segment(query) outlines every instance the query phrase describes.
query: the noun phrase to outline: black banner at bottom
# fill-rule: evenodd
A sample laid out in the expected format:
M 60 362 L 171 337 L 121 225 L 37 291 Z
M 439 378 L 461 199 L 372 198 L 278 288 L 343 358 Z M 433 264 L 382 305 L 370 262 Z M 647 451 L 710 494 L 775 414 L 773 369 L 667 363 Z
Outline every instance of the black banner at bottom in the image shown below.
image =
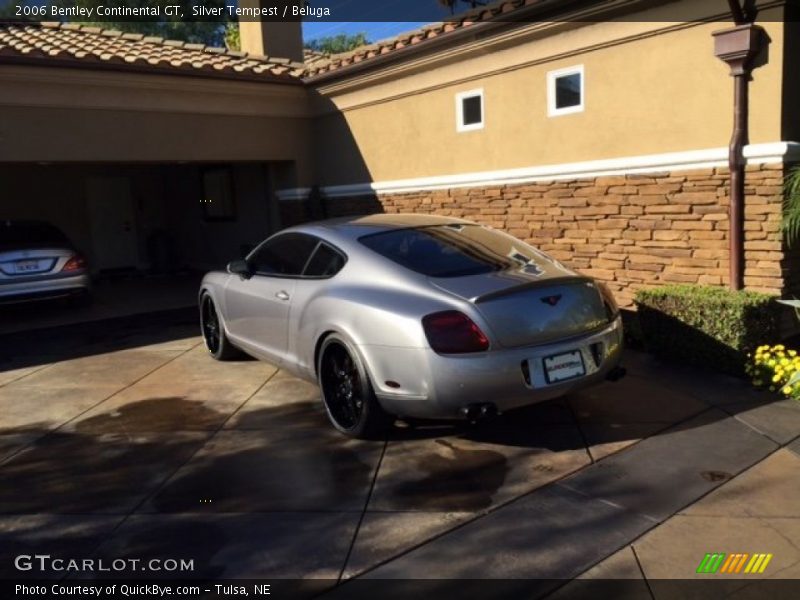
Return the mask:
M 325 600 L 420 600 L 431 597 L 463 600 L 530 600 L 549 597 L 554 600 L 611 598 L 622 600 L 668 600 L 732 598 L 768 600 L 800 597 L 800 580 L 733 579 L 719 577 L 699 580 L 552 580 L 522 579 L 508 580 L 488 579 L 432 580 L 355 579 L 338 583 L 334 580 L 313 579 L 299 580 L 171 580 L 167 581 L 81 580 L 44 581 L 0 580 L 0 596 L 3 600 L 18 599 L 46 599 L 75 600 L 100 599 L 104 600 L 170 598 L 177 600 L 203 600 L 257 598 L 272 600 L 309 600 L 319 598 Z

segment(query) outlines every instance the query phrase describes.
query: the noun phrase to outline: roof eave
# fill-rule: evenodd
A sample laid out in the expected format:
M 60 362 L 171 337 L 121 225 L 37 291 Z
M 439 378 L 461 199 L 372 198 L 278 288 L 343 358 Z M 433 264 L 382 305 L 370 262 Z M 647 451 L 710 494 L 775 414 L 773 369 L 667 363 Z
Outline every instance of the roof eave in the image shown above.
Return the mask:
M 150 65 L 142 65 L 113 62 L 87 61 L 83 59 L 55 58 L 36 56 L 0 55 L 0 65 L 9 64 L 39 67 L 52 67 L 111 72 L 146 74 L 164 76 L 193 77 L 197 78 L 230 80 L 280 84 L 285 85 L 303 85 L 303 80 L 299 77 L 285 76 L 270 74 L 258 74 L 246 72 L 239 73 L 227 71 L 217 71 L 191 68 L 183 69 L 172 67 L 162 67 Z
M 593 8 L 608 13 L 621 10 L 629 10 L 636 5 L 656 0 L 614 0 L 604 3 L 594 0 L 541 0 L 513 10 L 499 19 L 475 22 L 467 26 L 462 26 L 449 33 L 430 38 L 381 55 L 317 74 L 304 77 L 304 81 L 309 84 L 322 84 L 331 82 L 390 64 L 403 61 L 416 55 L 445 46 L 455 44 L 476 35 L 499 32 L 505 29 L 532 22 L 562 19 L 567 15 Z
M 513 23 L 497 21 L 487 21 L 458 29 L 446 35 L 438 36 L 413 45 L 407 46 L 373 58 L 341 67 L 331 71 L 305 77 L 304 82 L 308 84 L 317 84 L 330 82 L 347 77 L 369 70 L 373 70 L 392 63 L 404 61 L 419 54 L 435 50 L 441 47 L 457 43 L 476 34 L 489 32 Z

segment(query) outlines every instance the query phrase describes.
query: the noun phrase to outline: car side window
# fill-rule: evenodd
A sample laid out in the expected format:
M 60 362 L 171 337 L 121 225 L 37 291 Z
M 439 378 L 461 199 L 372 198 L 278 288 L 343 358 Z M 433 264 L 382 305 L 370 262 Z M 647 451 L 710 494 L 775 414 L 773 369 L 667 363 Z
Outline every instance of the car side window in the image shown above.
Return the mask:
M 249 257 L 248 261 L 256 274 L 279 276 L 300 276 L 311 254 L 318 244 L 318 240 L 311 236 L 299 233 L 287 233 L 273 237 L 257 248 L 255 252 Z
M 344 265 L 346 261 L 345 257 L 340 253 L 325 243 L 320 243 L 307 265 L 303 274 L 306 277 L 331 277 L 338 273 Z

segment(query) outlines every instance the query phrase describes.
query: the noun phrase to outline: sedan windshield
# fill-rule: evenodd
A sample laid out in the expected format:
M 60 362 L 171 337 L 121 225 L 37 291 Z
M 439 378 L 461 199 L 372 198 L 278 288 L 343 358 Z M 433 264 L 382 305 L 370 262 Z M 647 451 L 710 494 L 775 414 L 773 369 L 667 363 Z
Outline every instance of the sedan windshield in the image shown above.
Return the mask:
M 394 230 L 360 237 L 359 241 L 372 250 L 396 263 L 426 276 L 442 278 L 475 275 L 515 268 L 537 268 L 533 261 L 538 256 L 534 249 L 508 235 L 473 224 L 450 224 Z

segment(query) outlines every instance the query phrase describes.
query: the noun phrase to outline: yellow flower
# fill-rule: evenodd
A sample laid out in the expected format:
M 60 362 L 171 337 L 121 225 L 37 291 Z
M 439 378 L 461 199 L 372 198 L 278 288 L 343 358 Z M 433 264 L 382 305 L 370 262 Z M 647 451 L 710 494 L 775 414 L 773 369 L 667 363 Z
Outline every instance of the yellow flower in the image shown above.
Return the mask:
M 781 378 L 780 374 L 775 374 L 772 379 L 772 382 L 777 383 Z
M 788 396 L 789 395 L 791 394 L 792 390 L 793 389 L 789 386 L 785 386 L 782 390 L 783 393 Z
M 790 357 L 796 357 L 797 355 L 797 351 L 793 350 L 789 350 L 788 353 Z

